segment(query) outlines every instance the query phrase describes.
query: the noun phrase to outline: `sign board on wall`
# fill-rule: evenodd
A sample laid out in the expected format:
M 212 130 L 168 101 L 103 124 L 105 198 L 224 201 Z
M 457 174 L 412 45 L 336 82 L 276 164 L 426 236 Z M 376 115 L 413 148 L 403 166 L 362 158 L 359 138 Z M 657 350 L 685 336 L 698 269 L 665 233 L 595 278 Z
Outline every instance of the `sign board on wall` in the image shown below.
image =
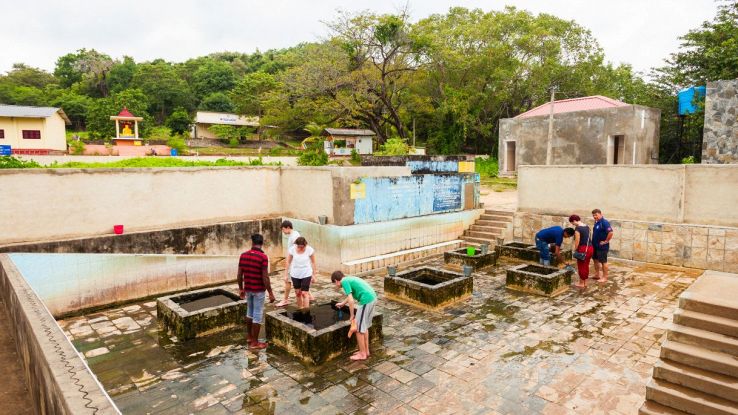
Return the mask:
M 458 172 L 463 173 L 473 173 L 475 170 L 475 162 L 473 161 L 459 161 L 458 164 Z
M 368 223 L 420 216 L 443 212 L 461 210 L 463 202 L 463 184 L 467 181 L 475 179 L 469 175 L 459 175 L 428 174 L 410 176 L 362 178 L 365 188 L 364 198 L 354 198 L 354 224 Z
M 361 182 L 363 183 L 351 183 L 350 188 L 350 199 L 362 199 L 366 198 L 366 187 L 365 183 Z
M 12 150 L 10 145 L 0 145 L 0 156 L 8 156 L 12 155 Z

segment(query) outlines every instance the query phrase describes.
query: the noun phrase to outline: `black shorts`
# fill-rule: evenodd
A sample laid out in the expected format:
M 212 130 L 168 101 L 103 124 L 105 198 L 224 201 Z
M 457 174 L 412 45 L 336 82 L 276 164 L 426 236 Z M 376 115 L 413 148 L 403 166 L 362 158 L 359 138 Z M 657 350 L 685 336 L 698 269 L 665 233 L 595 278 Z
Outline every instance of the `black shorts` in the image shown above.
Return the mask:
M 602 263 L 607 263 L 608 254 L 609 250 L 609 245 L 603 246 L 599 246 L 595 245 L 594 248 L 594 253 L 592 258 L 596 261 Z
M 295 278 L 291 278 L 292 283 L 294 289 L 304 291 L 309 291 L 310 285 L 312 278 L 313 277 L 308 277 L 306 278 L 299 279 Z

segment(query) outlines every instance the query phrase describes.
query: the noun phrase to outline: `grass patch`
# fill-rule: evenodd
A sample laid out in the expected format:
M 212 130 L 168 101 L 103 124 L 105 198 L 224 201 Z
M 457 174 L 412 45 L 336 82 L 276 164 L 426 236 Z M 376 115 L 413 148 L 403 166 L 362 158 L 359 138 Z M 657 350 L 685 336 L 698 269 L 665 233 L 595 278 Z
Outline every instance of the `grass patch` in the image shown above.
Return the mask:
M 483 177 L 479 180 L 481 181 L 481 185 L 491 189 L 493 191 L 498 192 L 513 191 L 517 189 L 517 182 L 516 178 L 502 178 L 498 177 L 486 178 Z
M 215 147 L 214 147 L 192 147 L 187 150 L 188 154 L 209 155 L 218 155 L 241 156 L 298 156 L 301 152 L 297 150 L 293 150 L 281 147 L 277 147 L 270 149 L 262 149 L 261 153 L 259 153 L 258 149 L 248 148 Z
M 282 165 L 279 163 L 264 163 L 260 158 L 245 162 L 224 159 L 220 159 L 213 162 L 207 161 L 190 161 L 177 158 L 163 157 L 159 158 L 155 157 L 148 157 L 144 158 L 134 158 L 105 163 L 99 162 L 79 162 L 53 163 L 46 167 L 53 168 L 150 168 L 173 167 L 196 167 L 219 166 L 250 166 L 273 165 Z

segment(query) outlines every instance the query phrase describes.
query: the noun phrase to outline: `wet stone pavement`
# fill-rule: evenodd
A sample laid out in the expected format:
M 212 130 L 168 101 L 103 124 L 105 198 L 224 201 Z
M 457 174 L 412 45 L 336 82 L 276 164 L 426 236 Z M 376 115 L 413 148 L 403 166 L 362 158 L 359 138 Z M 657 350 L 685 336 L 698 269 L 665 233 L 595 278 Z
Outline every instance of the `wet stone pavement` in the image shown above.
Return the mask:
M 243 333 L 237 329 L 179 344 L 158 330 L 155 301 L 147 301 L 64 320 L 59 322 L 123 414 L 270 414 L 274 413 L 297 414 L 383 413 L 402 414 L 635 414 L 643 401 L 646 385 L 659 353 L 659 347 L 679 296 L 702 271 L 640 264 L 611 263 L 611 281 L 605 287 L 591 287 L 583 293 L 573 289 L 552 299 L 505 290 L 505 269 L 519 262 L 503 262 L 488 271 L 475 273 L 474 296 L 436 313 L 382 299 L 382 273 L 367 278 L 380 295 L 379 306 L 384 314 L 384 341 L 367 362 L 350 362 L 346 356 L 317 367 L 304 366 L 298 360 L 272 346 L 261 352 L 248 351 Z M 326 276 L 319 277 L 313 292 L 320 301 L 340 298 Z M 272 278 L 278 294 L 282 290 L 282 278 Z M 438 257 L 425 263 L 440 264 Z

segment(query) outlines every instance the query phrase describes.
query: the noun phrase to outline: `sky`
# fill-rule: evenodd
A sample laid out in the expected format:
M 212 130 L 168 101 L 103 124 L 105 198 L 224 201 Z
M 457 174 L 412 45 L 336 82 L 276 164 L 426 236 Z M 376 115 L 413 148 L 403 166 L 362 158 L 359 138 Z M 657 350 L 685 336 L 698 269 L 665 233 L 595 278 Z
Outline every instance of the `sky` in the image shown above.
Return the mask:
M 138 62 L 161 58 L 176 62 L 220 51 L 248 52 L 293 46 L 301 42 L 318 41 L 327 37 L 328 31 L 323 21 L 334 20 L 338 10 L 351 11 L 369 10 L 378 13 L 392 13 L 408 5 L 413 22 L 435 13 L 444 13 L 452 6 L 499 11 L 509 4 L 536 13 L 549 13 L 568 20 L 574 20 L 591 31 L 605 52 L 606 59 L 616 64 L 627 63 L 643 73 L 662 64 L 680 45 L 678 37 L 714 17 L 718 4 L 713 0 L 511 0 L 463 1 L 417 0 L 406 1 L 388 0 L 357 1 L 315 0 L 228 1 L 224 0 L 130 0 L 122 1 L 94 0 L 0 0 L 0 9 L 4 14 L 0 28 L 0 74 L 8 71 L 13 63 L 20 62 L 52 71 L 57 57 L 81 48 L 92 48 L 119 59 L 128 54 Z

